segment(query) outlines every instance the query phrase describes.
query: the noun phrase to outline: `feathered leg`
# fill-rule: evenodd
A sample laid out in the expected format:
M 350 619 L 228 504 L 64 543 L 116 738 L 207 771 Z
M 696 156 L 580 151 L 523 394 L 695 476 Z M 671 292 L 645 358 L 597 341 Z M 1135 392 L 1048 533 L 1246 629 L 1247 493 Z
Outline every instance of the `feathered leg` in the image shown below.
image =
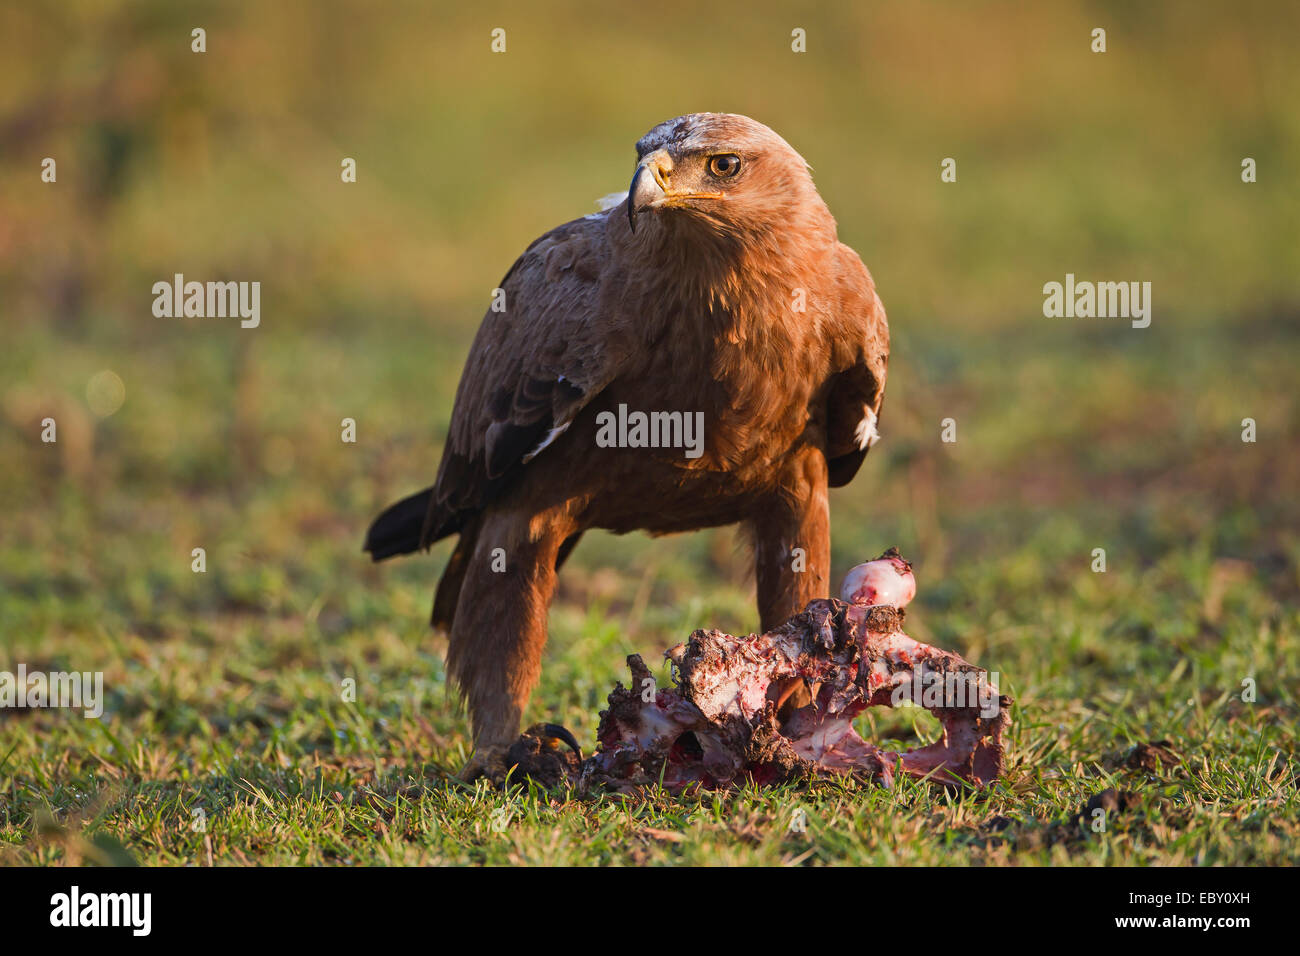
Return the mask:
M 437 587 L 430 623 L 434 629 L 450 634 L 454 625 L 455 613 L 466 572 L 474 554 L 478 538 L 478 517 L 476 514 L 462 529 L 455 547 Z
M 780 480 L 780 492 L 763 503 L 749 523 L 754 543 L 758 605 L 762 631 L 770 630 L 803 609 L 810 600 L 828 596 L 830 576 L 830 543 L 827 464 L 821 449 L 807 445 L 791 457 Z
M 448 668 L 469 708 L 474 735 L 475 756 L 464 775 L 470 777 L 495 770 L 506 748 L 516 739 L 523 712 L 539 676 L 542 652 L 547 638 L 547 616 L 556 577 L 555 565 L 561 546 L 574 529 L 561 514 L 530 515 L 523 511 L 490 511 L 483 516 L 472 555 L 467 559 L 449 638 Z

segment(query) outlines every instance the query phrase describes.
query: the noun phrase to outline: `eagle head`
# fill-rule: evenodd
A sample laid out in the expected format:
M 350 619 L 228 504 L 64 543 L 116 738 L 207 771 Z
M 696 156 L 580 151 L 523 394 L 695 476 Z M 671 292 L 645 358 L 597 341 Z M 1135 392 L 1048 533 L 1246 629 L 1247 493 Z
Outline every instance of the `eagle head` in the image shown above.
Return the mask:
M 635 233 L 648 214 L 663 223 L 704 226 L 716 232 L 735 235 L 761 234 L 805 218 L 809 211 L 829 216 L 813 185 L 806 161 L 781 137 L 766 126 L 743 115 L 719 113 L 693 113 L 661 123 L 645 134 L 636 144 L 638 162 L 627 196 L 627 215 L 630 228 Z

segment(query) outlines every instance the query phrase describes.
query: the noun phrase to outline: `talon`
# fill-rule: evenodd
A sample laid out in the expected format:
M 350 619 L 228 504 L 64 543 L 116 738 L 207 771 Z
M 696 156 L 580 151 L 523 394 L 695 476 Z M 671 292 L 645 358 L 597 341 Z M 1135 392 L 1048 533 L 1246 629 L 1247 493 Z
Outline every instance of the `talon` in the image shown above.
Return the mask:
M 483 745 L 476 748 L 470 759 L 457 776 L 462 782 L 471 783 L 484 776 L 494 782 L 500 779 L 508 769 L 505 765 L 506 747 L 499 745 Z
M 546 723 L 543 728 L 548 737 L 561 741 L 572 749 L 577 755 L 580 761 L 583 758 L 582 750 L 573 734 L 566 728 L 562 725 L 551 723 Z

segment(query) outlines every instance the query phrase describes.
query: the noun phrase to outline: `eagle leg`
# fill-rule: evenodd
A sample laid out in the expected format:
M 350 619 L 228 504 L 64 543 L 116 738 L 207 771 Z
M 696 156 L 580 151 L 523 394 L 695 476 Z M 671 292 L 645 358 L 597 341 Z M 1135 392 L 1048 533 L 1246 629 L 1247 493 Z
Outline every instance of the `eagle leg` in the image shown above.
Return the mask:
M 470 712 L 477 763 L 480 755 L 488 759 L 517 738 L 522 715 L 540 673 L 542 651 L 546 643 L 548 611 L 556 578 L 556 563 L 563 542 L 576 530 L 562 514 L 531 515 L 525 511 L 490 511 L 483 515 L 472 554 L 467 560 L 449 638 L 447 665 Z
M 762 631 L 771 630 L 800 611 L 809 601 L 828 594 L 830 575 L 830 543 L 827 464 L 821 448 L 806 446 L 791 455 L 778 482 L 778 491 L 763 501 L 749 521 L 754 548 L 758 605 Z

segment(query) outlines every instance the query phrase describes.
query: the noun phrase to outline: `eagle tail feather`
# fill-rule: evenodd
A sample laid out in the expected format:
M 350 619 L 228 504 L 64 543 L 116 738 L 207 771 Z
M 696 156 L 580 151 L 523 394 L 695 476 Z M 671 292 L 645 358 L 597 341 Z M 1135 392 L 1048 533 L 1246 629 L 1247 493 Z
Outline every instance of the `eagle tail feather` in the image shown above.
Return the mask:
M 370 553 L 372 560 L 377 562 L 393 556 L 412 553 L 423 547 L 422 532 L 433 491 L 431 486 L 399 501 L 385 509 L 374 521 L 368 530 L 363 550 Z

